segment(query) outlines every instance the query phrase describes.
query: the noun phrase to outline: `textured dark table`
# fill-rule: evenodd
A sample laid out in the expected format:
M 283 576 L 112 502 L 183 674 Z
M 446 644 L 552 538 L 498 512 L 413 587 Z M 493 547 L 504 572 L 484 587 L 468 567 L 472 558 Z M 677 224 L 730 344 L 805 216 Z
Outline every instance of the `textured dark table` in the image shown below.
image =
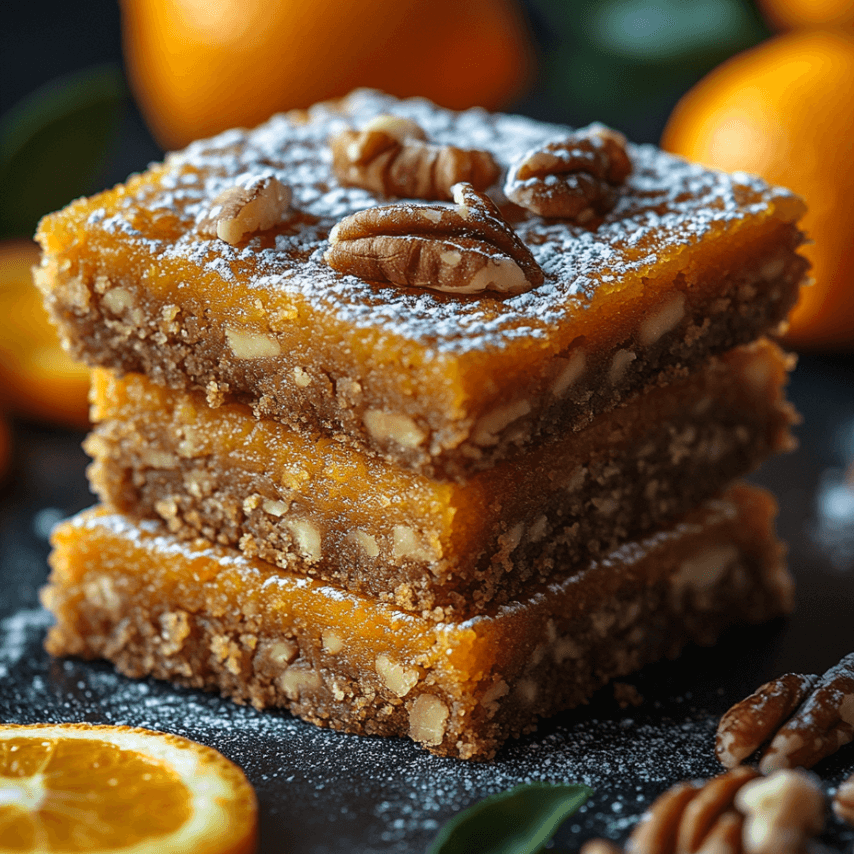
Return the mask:
M 37 590 L 46 578 L 47 532 L 54 521 L 91 503 L 84 479 L 85 458 L 79 447 L 80 435 L 17 425 L 15 467 L 0 495 L 0 717 L 6 722 L 85 721 L 145 726 L 177 733 L 214 746 L 242 766 L 258 792 L 261 809 L 261 854 L 314 854 L 424 851 L 438 828 L 452 813 L 485 795 L 530 780 L 585 782 L 597 791 L 585 809 L 560 829 L 557 846 L 574 851 L 590 836 L 624 837 L 652 798 L 679 779 L 710 776 L 721 771 L 712 754 L 713 735 L 719 713 L 766 680 L 789 670 L 822 671 L 854 649 L 854 488 L 845 487 L 844 475 L 854 462 L 854 361 L 850 358 L 802 358 L 791 385 L 791 397 L 806 419 L 798 431 L 801 447 L 793 454 L 768 462 L 754 479 L 773 490 L 781 503 L 779 530 L 790 546 L 790 564 L 799 585 L 799 607 L 792 617 L 764 627 L 732 630 L 712 649 L 689 648 L 678 661 L 658 664 L 629 679 L 646 700 L 639 708 L 620 709 L 606 688 L 591 705 L 547 722 L 532 736 L 507 746 L 493 763 L 473 764 L 434 758 L 407 742 L 348 736 L 321 730 L 281 713 L 259 713 L 207 694 L 175 688 L 152 680 L 132 681 L 116 675 L 107 664 L 50 660 L 40 647 L 50 617 L 38 606 Z M 828 791 L 854 771 L 854 743 L 816 767 Z M 833 851 L 854 852 L 854 831 L 831 819 L 824 840 Z

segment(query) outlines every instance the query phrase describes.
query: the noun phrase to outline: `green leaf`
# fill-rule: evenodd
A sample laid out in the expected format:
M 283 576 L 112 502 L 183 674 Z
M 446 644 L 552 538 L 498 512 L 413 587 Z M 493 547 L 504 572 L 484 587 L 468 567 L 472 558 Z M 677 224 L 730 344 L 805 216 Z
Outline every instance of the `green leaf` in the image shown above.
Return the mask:
M 0 237 L 31 235 L 41 216 L 66 204 L 74 198 L 94 191 L 99 170 L 103 165 L 116 132 L 127 100 L 126 89 L 121 71 L 115 64 L 98 66 L 52 81 L 29 95 L 0 118 Z
M 427 854 L 534 854 L 550 839 L 560 825 L 589 798 L 593 791 L 588 786 L 539 783 L 521 785 L 484 799 L 458 814 L 443 826 Z

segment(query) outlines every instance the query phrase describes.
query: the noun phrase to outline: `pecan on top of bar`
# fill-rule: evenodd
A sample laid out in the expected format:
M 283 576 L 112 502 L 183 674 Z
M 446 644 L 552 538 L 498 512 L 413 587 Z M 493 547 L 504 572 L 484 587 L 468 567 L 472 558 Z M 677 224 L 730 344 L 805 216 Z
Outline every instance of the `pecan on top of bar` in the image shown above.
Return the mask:
M 476 149 L 463 149 L 453 145 L 430 143 L 423 128 L 413 120 L 393 115 L 380 115 L 371 120 L 359 131 L 345 129 L 329 139 L 334 172 L 342 184 L 365 188 L 380 195 L 435 200 L 452 200 L 452 187 L 463 180 L 479 190 L 484 190 L 497 180 L 501 170 L 490 152 Z
M 488 150 L 502 168 L 570 130 L 520 117 L 473 110 L 455 113 L 418 99 L 401 101 L 374 91 L 359 90 L 344 99 L 276 116 L 254 130 L 232 130 L 168 155 L 165 163 L 129 180 L 127 184 L 78 202 L 44 219 L 38 233 L 49 262 L 55 261 L 64 278 L 77 276 L 82 246 L 110 280 L 142 280 L 154 257 L 165 272 L 158 279 L 164 303 L 182 306 L 177 283 L 194 281 L 188 296 L 218 315 L 236 316 L 259 298 L 283 317 L 295 309 L 333 311 L 336 324 L 424 342 L 456 357 L 488 347 L 508 350 L 522 339 L 522 330 L 538 337 L 537 350 L 561 351 L 583 334 L 589 339 L 611 331 L 622 340 L 626 331 L 597 317 L 599 305 L 641 297 L 659 299 L 676 273 L 697 279 L 704 267 L 688 262 L 699 250 L 723 264 L 728 235 L 752 233 L 765 240 L 769 231 L 796 232 L 792 224 L 803 212 L 803 203 L 793 194 L 746 175 L 732 176 L 688 163 L 651 146 L 627 146 L 634 167 L 618 204 L 593 232 L 530 214 L 512 224 L 549 278 L 537 289 L 498 301 L 437 299 L 428 290 L 418 299 L 400 288 L 373 289 L 353 276 L 341 277 L 323 261 L 330 229 L 343 218 L 381 202 L 376 195 L 358 187 L 342 186 L 333 173 L 328 138 L 346 127 L 362 127 L 377 116 L 393 113 L 416 121 L 436 143 Z M 271 229 L 270 240 L 250 239 L 244 247 L 200 236 L 196 224 L 217 196 L 234 185 L 236 175 L 271 172 L 292 190 L 294 214 L 287 229 Z M 89 235 L 84 245 L 75 240 L 82 229 Z M 737 257 L 739 270 L 750 261 Z
M 505 193 L 510 200 L 543 217 L 567 219 L 579 225 L 590 225 L 597 216 L 601 216 L 613 208 L 617 198 L 617 189 L 632 171 L 632 163 L 626 151 L 626 138 L 617 132 L 598 124 L 589 127 L 531 150 L 512 166 L 505 185 Z
M 337 224 L 330 234 L 330 247 L 323 257 L 333 269 L 371 281 L 426 288 L 454 294 L 476 294 L 487 290 L 505 294 L 520 294 L 544 282 L 543 273 L 530 251 L 505 221 L 494 203 L 468 183 L 458 183 L 452 188 L 456 209 L 444 206 L 400 204 L 371 208 L 348 217 Z
M 292 195 L 290 189 L 272 174 L 242 176 L 229 188 L 219 194 L 197 222 L 197 232 L 206 237 L 217 237 L 229 244 L 236 245 L 248 236 L 268 229 L 280 222 L 289 208 Z

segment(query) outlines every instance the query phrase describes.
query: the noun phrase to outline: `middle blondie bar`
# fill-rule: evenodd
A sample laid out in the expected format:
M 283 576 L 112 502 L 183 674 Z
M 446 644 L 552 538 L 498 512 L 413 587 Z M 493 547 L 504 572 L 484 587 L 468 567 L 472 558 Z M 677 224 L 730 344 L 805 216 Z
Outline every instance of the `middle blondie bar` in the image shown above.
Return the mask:
M 796 416 L 781 394 L 790 358 L 765 340 L 715 358 L 688 379 L 652 391 L 621 408 L 599 416 L 589 428 L 503 462 L 460 483 L 434 480 L 327 438 L 297 432 L 272 419 L 256 419 L 248 407 L 233 403 L 211 410 L 201 395 L 169 390 L 133 373 L 121 379 L 102 369 L 94 372 L 93 415 L 98 424 L 85 446 L 95 460 L 88 473 L 95 490 L 106 504 L 134 517 L 162 518 L 185 539 L 201 536 L 283 566 L 439 619 L 466 617 L 523 595 L 530 584 L 566 575 L 623 542 L 674 520 L 758 465 L 767 455 L 791 448 L 789 429 Z

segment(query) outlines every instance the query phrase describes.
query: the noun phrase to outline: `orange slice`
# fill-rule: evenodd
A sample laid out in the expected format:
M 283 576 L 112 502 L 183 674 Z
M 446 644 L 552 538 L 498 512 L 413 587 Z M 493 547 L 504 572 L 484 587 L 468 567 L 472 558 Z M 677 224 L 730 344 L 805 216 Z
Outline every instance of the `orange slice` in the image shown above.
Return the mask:
M 56 331 L 50 322 L 42 303 L 42 298 L 32 281 L 31 267 L 39 262 L 40 250 L 34 242 L 27 240 L 0 241 L 0 405 L 19 415 L 58 424 L 81 428 L 88 427 L 88 401 L 89 371 L 86 366 L 73 360 L 61 347 Z
M 0 725 L 0 853 L 43 854 L 82 852 L 93 854 L 249 854 L 256 849 L 257 807 L 254 791 L 239 768 L 213 749 L 177 736 L 136 728 L 76 724 Z

